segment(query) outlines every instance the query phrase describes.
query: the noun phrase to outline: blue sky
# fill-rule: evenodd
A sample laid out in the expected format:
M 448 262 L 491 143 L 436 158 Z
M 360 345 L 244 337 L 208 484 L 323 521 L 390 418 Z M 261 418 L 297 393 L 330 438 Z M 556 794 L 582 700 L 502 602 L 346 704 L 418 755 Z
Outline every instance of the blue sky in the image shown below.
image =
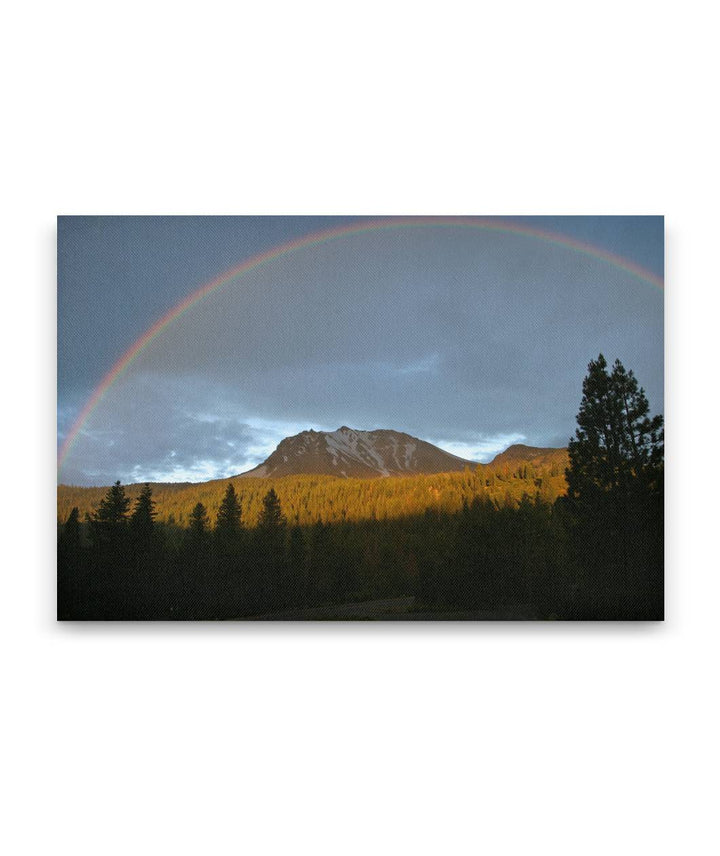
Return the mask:
M 228 284 L 192 308 L 152 342 L 109 391 L 83 427 L 59 475 L 64 483 L 87 484 L 157 480 L 200 480 L 237 473 L 261 461 L 284 436 L 307 428 L 384 427 L 407 431 L 467 457 L 482 461 L 516 440 L 536 445 L 564 445 L 572 432 L 586 364 L 600 351 L 634 369 L 655 411 L 662 411 L 663 344 L 662 291 L 607 263 L 524 236 L 431 226 L 350 236 L 281 257 Z M 83 405 L 116 361 L 155 321 L 202 284 L 251 257 L 292 239 L 364 218 L 298 217 L 61 217 L 58 223 L 58 443 L 63 439 Z M 519 217 L 506 219 L 591 243 L 663 275 L 663 223 L 660 217 Z

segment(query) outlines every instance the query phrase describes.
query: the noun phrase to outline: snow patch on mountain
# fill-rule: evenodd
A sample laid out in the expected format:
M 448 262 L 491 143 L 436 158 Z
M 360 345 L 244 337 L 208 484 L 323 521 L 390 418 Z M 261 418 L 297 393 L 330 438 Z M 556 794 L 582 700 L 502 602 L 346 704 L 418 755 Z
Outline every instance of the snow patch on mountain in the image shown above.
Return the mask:
M 306 431 L 282 441 L 264 463 L 243 475 L 255 477 L 279 477 L 298 474 L 341 474 L 347 477 L 380 477 L 405 474 L 449 472 L 475 466 L 475 462 L 459 458 L 425 441 L 404 433 L 385 429 L 366 431 L 343 426 L 335 431 L 329 432 Z

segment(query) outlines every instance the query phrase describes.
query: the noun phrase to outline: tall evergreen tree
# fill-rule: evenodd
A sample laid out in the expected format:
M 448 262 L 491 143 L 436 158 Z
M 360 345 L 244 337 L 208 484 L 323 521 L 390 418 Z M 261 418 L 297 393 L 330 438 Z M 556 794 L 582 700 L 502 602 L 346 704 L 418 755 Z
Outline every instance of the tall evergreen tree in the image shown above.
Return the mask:
M 96 521 L 113 525 L 124 525 L 127 519 L 127 514 L 130 503 L 130 499 L 126 496 L 124 488 L 118 479 L 109 489 L 106 495 L 100 502 L 95 517 Z
M 662 585 L 663 418 L 659 415 L 651 417 L 647 397 L 632 373 L 617 360 L 610 372 L 601 353 L 597 360 L 591 361 L 583 385 L 583 395 L 577 417 L 578 427 L 568 446 L 570 465 L 566 471 L 568 494 L 566 502 L 573 521 L 575 553 L 580 573 L 579 584 L 585 617 L 622 618 L 657 618 L 662 616 Z
M 156 516 L 155 503 L 152 497 L 152 490 L 149 484 L 145 484 L 136 500 L 130 519 L 130 528 L 136 541 L 147 542 L 152 538 L 154 531 L 154 520 Z
M 210 575 L 211 543 L 210 527 L 207 509 L 201 502 L 197 502 L 189 515 L 188 528 L 184 531 L 179 556 L 179 564 L 177 568 L 177 584 L 181 586 L 182 592 L 181 600 L 183 616 L 188 618 L 207 617 L 218 614 L 223 604 L 213 603 L 214 585 Z
M 95 546 L 110 546 L 122 540 L 127 528 L 127 518 L 130 500 L 126 495 L 124 488 L 118 480 L 108 491 L 95 512 L 90 518 L 92 539 Z
M 258 527 L 265 530 L 281 530 L 286 524 L 286 520 L 282 512 L 280 502 L 274 488 L 271 488 L 264 497 L 263 502 L 263 506 L 258 519 Z
M 136 570 L 145 572 L 160 559 L 160 535 L 155 524 L 155 502 L 152 497 L 152 490 L 149 484 L 145 484 L 135 501 L 129 521 L 130 545 L 135 560 Z
M 578 427 L 568 446 L 570 465 L 566 472 L 570 498 L 577 503 L 595 503 L 599 496 L 621 490 L 625 492 L 638 487 L 644 490 L 657 488 L 662 475 L 664 450 L 663 419 L 659 414 L 650 418 L 648 401 L 643 389 L 639 387 L 632 371 L 627 371 L 618 359 L 609 373 L 605 358 L 600 353 L 598 360 L 590 362 L 587 375 L 583 383 L 583 396 L 577 418 Z
M 189 563 L 198 570 L 205 571 L 209 562 L 210 530 L 207 508 L 199 501 L 194 507 L 189 517 L 189 524 L 184 533 L 182 545 L 182 552 L 184 560 Z
M 190 538 L 197 543 L 202 543 L 208 535 L 209 521 L 206 507 L 199 501 L 194 507 L 189 518 L 188 533 Z
M 291 598 L 291 588 L 285 551 L 285 540 L 286 520 L 282 512 L 280 501 L 275 491 L 272 487 L 264 496 L 256 530 L 256 543 L 255 568 L 259 589 L 266 608 L 280 608 L 286 606 Z
M 145 483 L 136 499 L 129 520 L 129 555 L 132 560 L 124 575 L 124 598 L 134 618 L 147 618 L 157 614 L 170 619 L 176 607 L 175 596 L 167 576 L 167 567 L 162 561 L 162 545 L 154 520 L 156 513 L 150 485 Z
M 234 536 L 240 533 L 242 522 L 242 512 L 241 505 L 233 485 L 230 481 L 227 487 L 225 494 L 219 508 L 216 520 L 215 531 L 219 537 Z
M 229 482 L 218 510 L 213 536 L 213 572 L 216 576 L 216 587 L 223 592 L 218 601 L 219 614 L 240 614 L 246 607 L 248 593 L 253 590 L 246 572 L 246 544 L 243 535 L 241 503 L 232 482 Z

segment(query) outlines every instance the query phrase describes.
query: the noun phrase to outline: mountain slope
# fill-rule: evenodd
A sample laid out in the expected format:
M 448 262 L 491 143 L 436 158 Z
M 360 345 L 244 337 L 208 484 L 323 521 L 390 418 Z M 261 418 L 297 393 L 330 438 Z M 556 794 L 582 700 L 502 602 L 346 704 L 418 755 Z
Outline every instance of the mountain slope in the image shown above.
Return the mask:
M 513 465 L 519 462 L 526 462 L 535 465 L 548 466 L 556 464 L 564 468 L 568 464 L 567 448 L 549 448 L 533 447 L 522 444 L 514 444 L 494 457 L 489 465 Z
M 332 475 L 343 477 L 370 477 L 463 471 L 467 467 L 475 467 L 476 463 L 452 455 L 427 442 L 407 434 L 391 430 L 359 431 L 344 426 L 333 432 L 305 431 L 283 440 L 276 449 L 261 465 L 239 476 L 263 478 L 303 474 Z

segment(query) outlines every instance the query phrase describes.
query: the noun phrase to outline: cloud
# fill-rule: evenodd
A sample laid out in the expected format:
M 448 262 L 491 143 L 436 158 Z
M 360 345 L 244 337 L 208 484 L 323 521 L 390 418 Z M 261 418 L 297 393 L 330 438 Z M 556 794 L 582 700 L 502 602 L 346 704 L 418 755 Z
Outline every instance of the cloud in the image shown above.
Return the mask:
M 329 430 L 326 426 L 285 420 L 270 420 L 250 413 L 233 400 L 228 390 L 217 384 L 201 383 L 197 377 L 169 378 L 152 374 L 139 374 L 122 379 L 113 400 L 98 408 L 83 426 L 61 473 L 63 482 L 74 484 L 108 484 L 118 479 L 125 483 L 139 482 L 198 481 L 228 477 L 251 469 L 266 458 L 284 437 L 306 429 Z
M 344 423 L 360 429 L 395 428 L 429 440 L 464 458 L 484 460 L 518 440 L 540 446 L 565 444 L 572 432 L 587 363 L 601 352 L 635 370 L 656 412 L 662 410 L 662 293 L 606 263 L 521 237 L 437 229 L 412 230 L 356 236 L 280 258 L 203 299 L 164 330 L 109 390 L 78 436 L 60 476 L 66 482 L 107 484 L 114 480 L 201 480 L 240 473 L 263 460 L 283 437 L 306 429 L 333 430 Z M 61 434 L 70 424 L 75 403 L 61 397 L 59 419 Z
M 513 444 L 522 442 L 526 439 L 524 434 L 503 434 L 495 436 L 478 437 L 473 440 L 465 441 L 442 439 L 428 439 L 432 443 L 452 454 L 465 459 L 482 463 L 486 463 Z

